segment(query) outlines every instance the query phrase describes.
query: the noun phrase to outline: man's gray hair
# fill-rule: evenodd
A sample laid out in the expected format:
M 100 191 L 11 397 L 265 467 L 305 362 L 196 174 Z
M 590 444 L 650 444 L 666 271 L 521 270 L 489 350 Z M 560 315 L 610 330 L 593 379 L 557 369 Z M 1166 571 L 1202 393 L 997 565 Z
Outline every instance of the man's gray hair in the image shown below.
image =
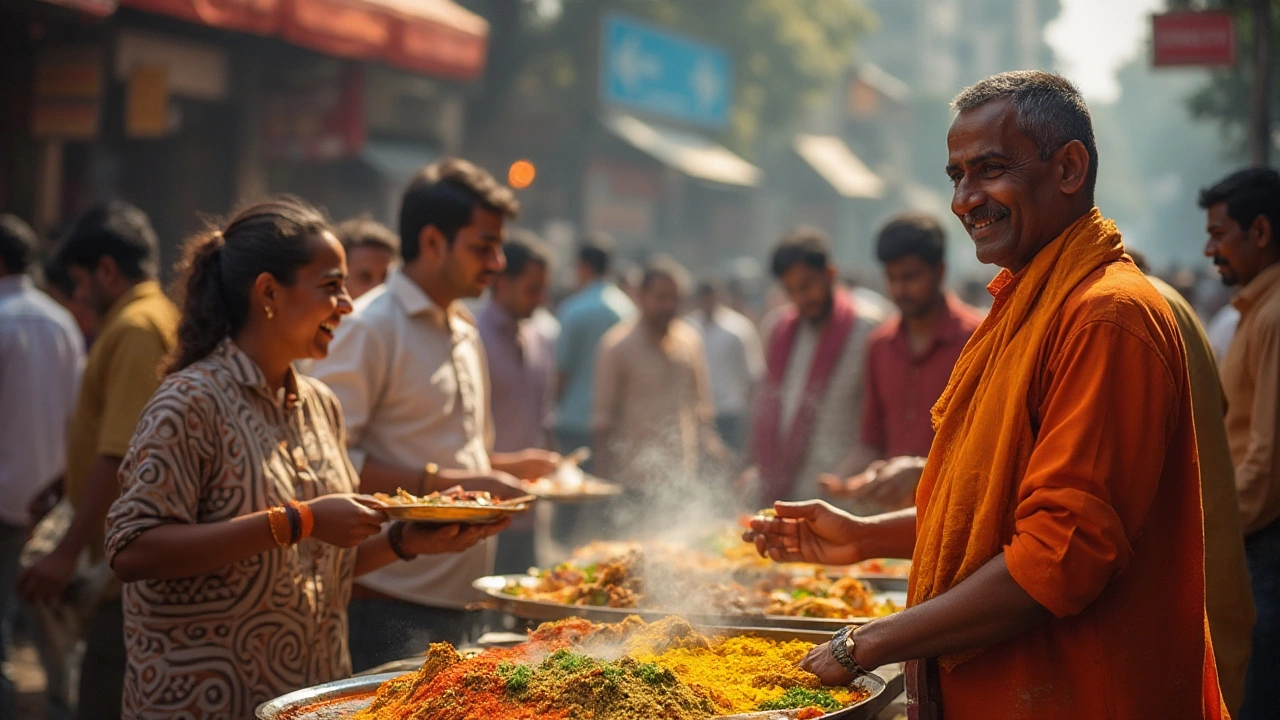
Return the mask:
M 1090 165 L 1086 178 L 1085 189 L 1089 199 L 1093 199 L 1098 167 L 1098 155 L 1090 113 L 1078 89 L 1068 80 L 1058 74 L 1033 70 L 1005 72 L 989 77 L 962 90 L 952 101 L 952 106 L 958 113 L 972 110 L 998 100 L 1008 99 L 1014 107 L 1017 127 L 1037 145 L 1040 159 L 1044 160 L 1072 140 L 1079 140 L 1087 149 Z

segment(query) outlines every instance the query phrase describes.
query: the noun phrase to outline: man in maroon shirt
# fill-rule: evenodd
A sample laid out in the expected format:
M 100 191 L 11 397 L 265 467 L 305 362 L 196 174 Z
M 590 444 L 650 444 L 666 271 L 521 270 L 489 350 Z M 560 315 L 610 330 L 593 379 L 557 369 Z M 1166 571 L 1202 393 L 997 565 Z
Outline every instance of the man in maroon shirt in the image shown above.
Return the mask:
M 900 312 L 873 332 L 868 340 L 865 399 L 861 432 L 862 442 L 880 457 L 861 474 L 845 480 L 828 475 L 822 483 L 831 494 L 895 507 L 902 500 L 887 492 L 890 488 L 875 480 L 900 472 L 917 472 L 933 441 L 931 408 L 943 391 L 959 354 L 983 316 L 945 291 L 945 233 L 934 217 L 910 212 L 891 219 L 880 231 L 877 242 L 877 255 L 884 268 L 888 293 Z

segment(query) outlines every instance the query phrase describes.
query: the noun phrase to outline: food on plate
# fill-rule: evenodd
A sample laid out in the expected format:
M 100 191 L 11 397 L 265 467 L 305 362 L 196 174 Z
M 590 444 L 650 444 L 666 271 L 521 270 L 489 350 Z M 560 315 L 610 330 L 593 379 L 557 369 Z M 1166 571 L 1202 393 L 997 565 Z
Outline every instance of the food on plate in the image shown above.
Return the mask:
M 771 592 L 765 614 L 793 617 L 806 617 L 836 619 L 855 617 L 881 617 L 902 610 L 897 604 L 887 600 L 878 601 L 868 586 L 854 577 L 831 577 L 819 568 L 812 576 L 792 578 Z
M 492 648 L 465 659 L 448 643 L 433 643 L 420 670 L 384 682 L 370 707 L 357 714 L 356 720 L 534 720 L 666 718 L 670 720 L 706 720 L 720 716 L 772 709 L 797 709 L 796 718 L 814 718 L 868 698 L 869 692 L 859 687 L 823 687 L 817 677 L 798 668 L 798 662 L 814 645 L 803 641 L 779 641 L 749 635 L 706 635 L 677 617 L 650 624 L 631 616 L 617 625 L 600 625 L 576 618 L 544 624 L 530 634 L 528 642 L 512 648 Z
M 488 491 L 466 491 L 458 489 L 449 490 L 444 492 L 436 492 L 423 496 L 416 496 L 399 487 L 395 495 L 389 495 L 385 493 L 374 493 L 373 498 L 384 504 L 404 506 L 408 505 L 474 507 L 488 507 L 500 504 Z
M 839 619 L 884 616 L 903 609 L 893 602 L 876 598 L 871 589 L 853 576 L 832 576 L 826 568 L 811 566 L 796 567 L 740 565 L 724 559 L 677 551 L 668 546 L 641 547 L 635 544 L 601 543 L 577 559 L 537 572 L 532 580 L 508 581 L 503 593 L 529 600 L 581 606 L 648 609 L 657 611 L 695 609 L 714 614 L 757 616 L 766 615 Z M 590 559 L 602 549 L 623 550 L 621 554 L 600 560 Z

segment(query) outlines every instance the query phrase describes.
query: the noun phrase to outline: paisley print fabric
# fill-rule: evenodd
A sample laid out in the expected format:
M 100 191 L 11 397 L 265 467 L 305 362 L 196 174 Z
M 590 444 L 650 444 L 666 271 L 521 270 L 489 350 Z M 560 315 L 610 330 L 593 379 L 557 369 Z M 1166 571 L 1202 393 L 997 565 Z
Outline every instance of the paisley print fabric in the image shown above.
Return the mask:
M 126 718 L 181 720 L 242 719 L 252 717 L 256 705 L 289 691 L 350 675 L 346 611 L 353 579 L 355 552 L 308 539 L 293 547 L 278 548 L 199 577 L 126 583 L 123 596 L 128 663 L 122 712 Z M 106 549 L 109 560 L 145 531 L 163 524 L 218 522 L 285 503 L 356 490 L 357 477 L 347 457 L 341 409 L 325 385 L 290 371 L 283 398 L 272 393 L 258 367 L 228 338 L 206 359 L 166 378 L 143 412 L 120 471 L 122 492 L 108 516 Z

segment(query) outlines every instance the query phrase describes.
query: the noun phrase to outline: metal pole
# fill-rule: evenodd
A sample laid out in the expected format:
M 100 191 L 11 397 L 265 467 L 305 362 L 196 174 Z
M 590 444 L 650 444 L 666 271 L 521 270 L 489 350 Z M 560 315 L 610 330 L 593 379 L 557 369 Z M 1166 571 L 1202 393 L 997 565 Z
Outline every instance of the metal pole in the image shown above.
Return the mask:
M 1270 0 L 1251 0 L 1254 42 L 1254 85 L 1252 93 L 1249 132 L 1250 158 L 1253 165 L 1260 167 L 1268 166 L 1271 146 L 1270 96 L 1271 74 L 1270 51 L 1271 23 Z

